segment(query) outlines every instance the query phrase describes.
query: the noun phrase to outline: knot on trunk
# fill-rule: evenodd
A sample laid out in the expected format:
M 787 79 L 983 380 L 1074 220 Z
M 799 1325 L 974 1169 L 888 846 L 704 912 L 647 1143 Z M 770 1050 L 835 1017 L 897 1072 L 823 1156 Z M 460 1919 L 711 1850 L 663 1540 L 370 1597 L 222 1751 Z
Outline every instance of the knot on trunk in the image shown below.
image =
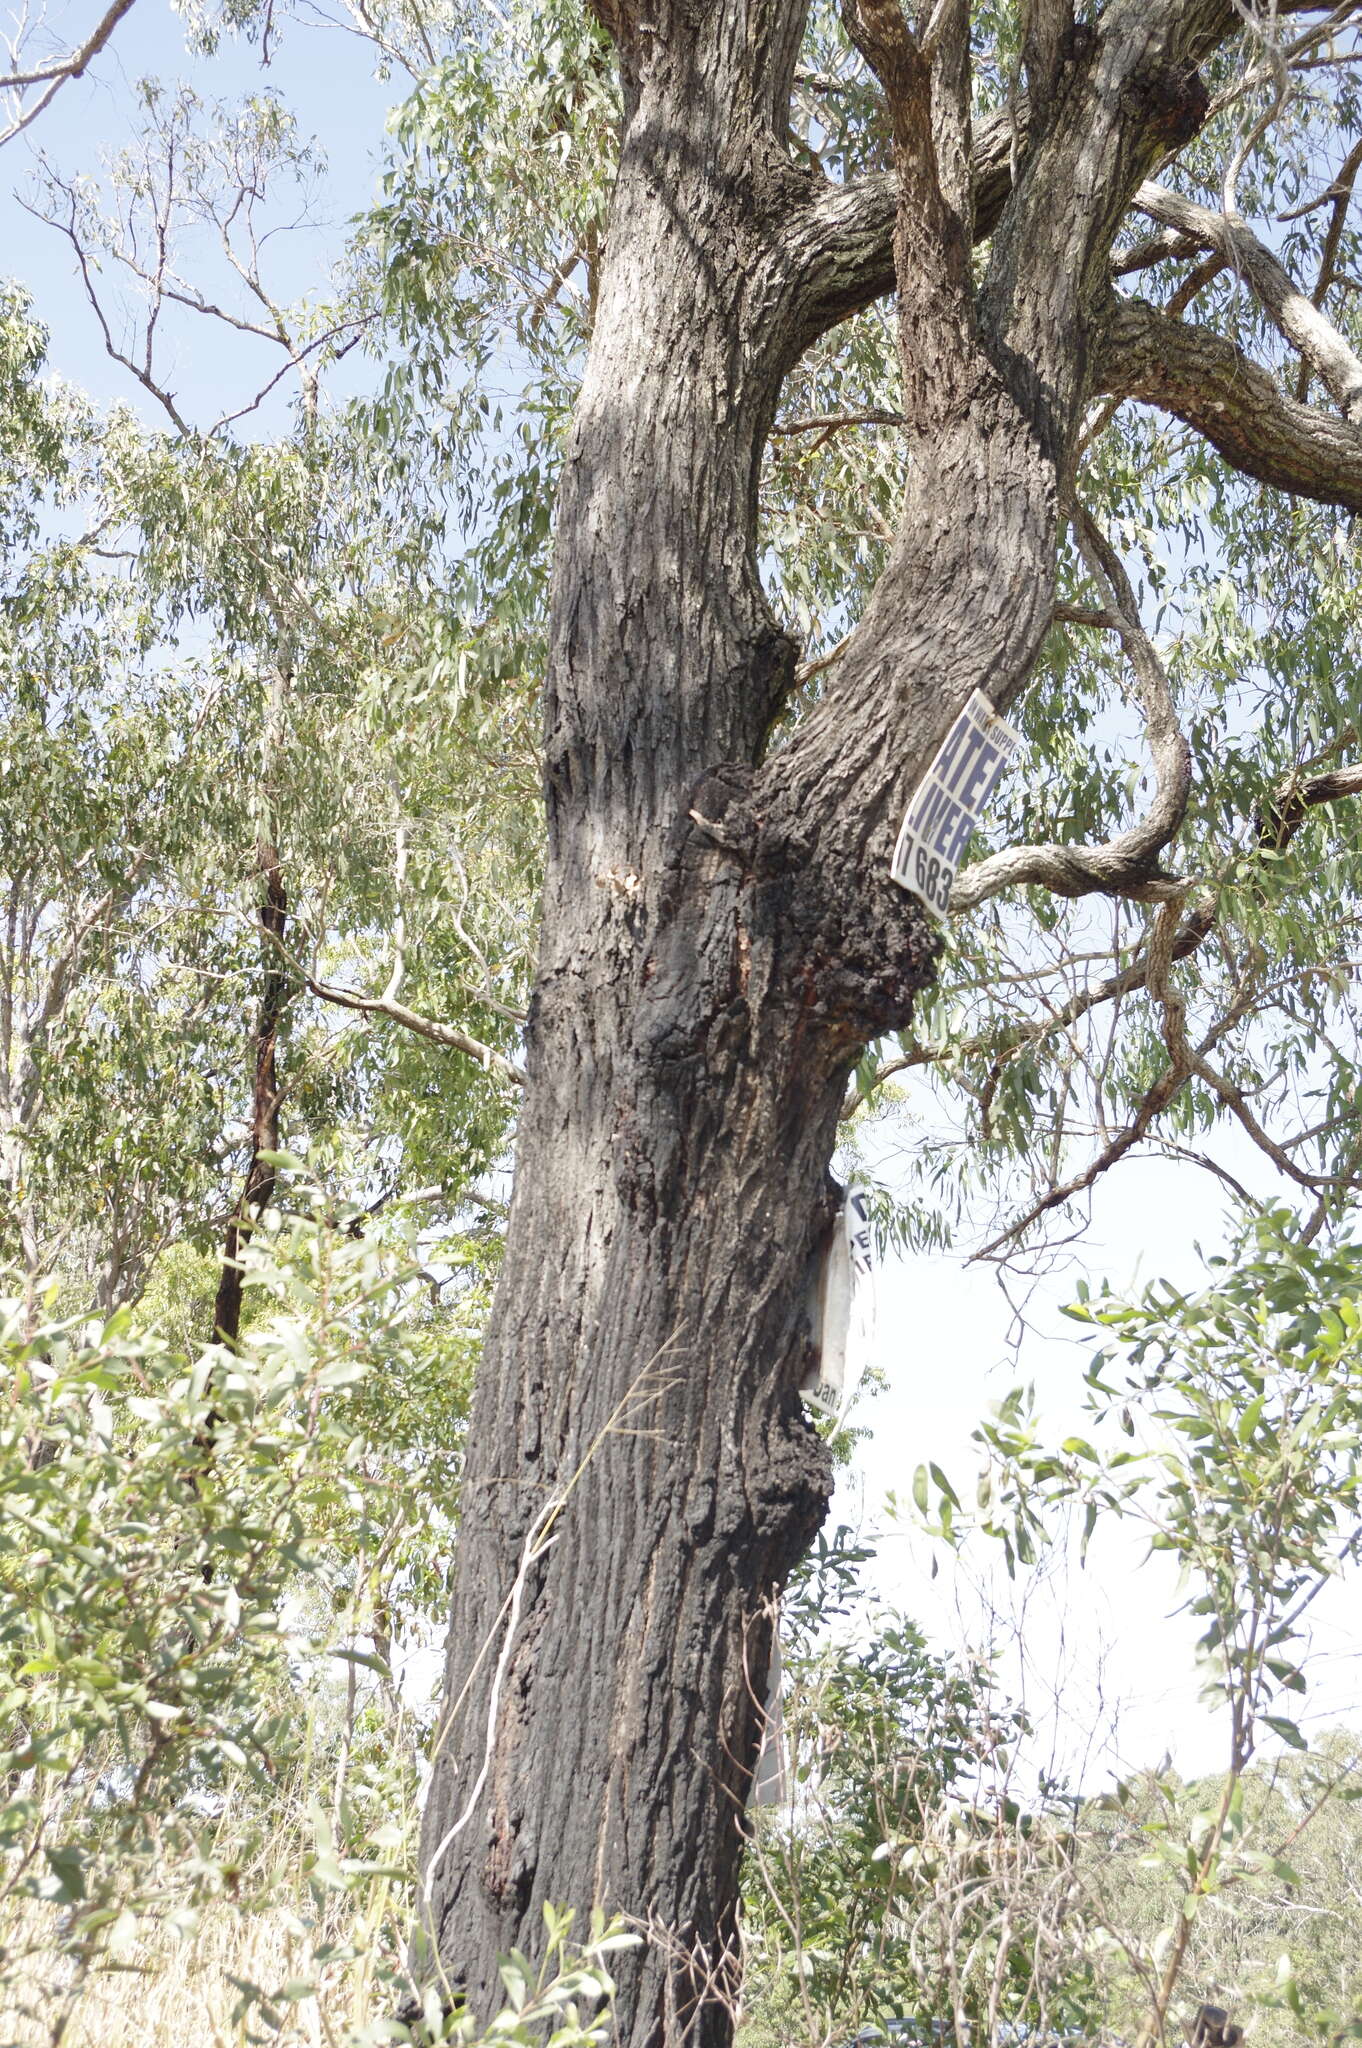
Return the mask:
M 807 1416 L 800 1395 L 792 1387 L 779 1394 L 769 1426 L 761 1416 L 760 1444 L 752 1447 L 747 1462 L 750 1475 L 747 1502 L 751 1530 L 745 1541 L 755 1538 L 763 1553 L 769 1585 L 780 1587 L 797 1561 L 805 1554 L 826 1517 L 834 1487 L 833 1455 Z
M 893 884 L 883 866 L 838 816 L 832 832 L 820 832 L 817 820 L 790 811 L 763 812 L 753 770 L 723 763 L 696 782 L 671 836 L 651 957 L 645 976 L 650 1038 L 656 1045 L 665 1019 L 666 1050 L 672 1058 L 723 1042 L 735 1052 L 749 1033 L 762 1042 L 743 1049 L 766 1065 L 786 1066 L 791 1025 L 797 1025 L 798 1060 L 821 1079 L 870 1039 L 907 1026 L 916 994 L 933 979 L 941 935 L 918 903 Z M 689 1005 L 675 1001 L 684 961 Z
M 744 867 L 750 866 L 755 850 L 759 827 L 749 802 L 754 776 L 753 770 L 741 764 L 723 763 L 708 771 L 692 788 L 683 819 L 679 821 L 674 837 L 674 857 L 679 867 L 692 864 L 708 844 L 736 857 Z
M 1148 142 L 1168 151 L 1180 148 L 1197 134 L 1205 121 L 1209 110 L 1210 95 L 1196 67 L 1169 63 L 1150 67 L 1132 80 L 1126 93 L 1142 110 L 1146 119 L 1145 135 Z
M 908 1025 L 917 993 L 932 981 L 942 942 L 940 933 L 920 904 L 890 881 L 887 861 L 882 864 L 839 832 L 840 848 L 799 824 L 763 830 L 752 878 L 741 899 L 755 944 L 764 939 L 777 964 L 773 978 L 800 1017 L 829 1062 L 855 1056 L 866 1041 Z
M 933 981 L 942 943 L 941 934 L 918 903 L 899 889 L 886 877 L 865 881 L 848 875 L 846 897 L 825 899 L 799 964 L 799 975 L 805 1005 L 827 1030 L 831 1044 L 840 1052 L 858 1050 L 867 1041 L 908 1026 L 917 993 Z

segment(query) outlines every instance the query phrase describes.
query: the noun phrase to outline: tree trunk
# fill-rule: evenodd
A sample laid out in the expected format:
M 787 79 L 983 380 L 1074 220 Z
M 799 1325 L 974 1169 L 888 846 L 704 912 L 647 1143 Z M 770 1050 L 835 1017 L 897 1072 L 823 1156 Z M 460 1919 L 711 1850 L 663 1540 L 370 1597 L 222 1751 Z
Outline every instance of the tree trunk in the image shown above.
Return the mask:
M 252 1041 L 252 1106 L 249 1163 L 239 1202 L 228 1223 L 213 1312 L 214 1337 L 233 1346 L 239 1338 L 244 1279 L 242 1256 L 260 1215 L 273 1199 L 277 1174 L 270 1155 L 278 1151 L 280 1091 L 277 1069 L 278 1034 L 292 989 L 290 979 L 276 947 L 286 933 L 287 901 L 278 851 L 273 844 L 262 840 L 257 847 L 257 865 L 265 883 L 257 914 L 262 936 L 263 984 L 260 1006 Z
M 445 1693 L 423 1835 L 422 1925 L 444 1984 L 484 2017 L 500 2005 L 497 1954 L 540 1946 L 544 1902 L 632 1914 L 652 1938 L 621 1966 L 620 2038 L 632 2048 L 729 2039 L 740 1856 L 770 1651 L 770 1601 L 826 1512 L 831 1471 L 797 1393 L 812 1361 L 807 1299 L 836 1206 L 828 1171 L 846 1079 L 867 1040 L 905 1026 L 936 948 L 925 914 L 887 878 L 895 826 L 943 733 L 976 687 L 1003 707 L 1025 680 L 1052 614 L 1059 496 L 1085 395 L 1086 307 L 1105 293 L 1105 253 L 1128 194 L 1167 139 L 1170 64 L 1199 119 L 1186 68 L 1213 10 L 1170 28 L 1175 9 L 1114 7 L 1129 47 L 1055 46 L 1032 58 L 1032 146 L 977 299 L 972 278 L 967 67 L 927 69 L 887 0 L 863 7 L 854 27 L 891 103 L 899 197 L 894 254 L 904 332 L 906 437 L 904 519 L 884 577 L 825 698 L 766 759 L 773 723 L 791 690 L 795 651 L 767 608 L 756 571 L 756 474 L 784 374 L 818 332 L 884 287 L 888 222 L 792 165 L 784 125 L 805 10 L 773 0 L 704 8 L 663 0 L 642 19 L 613 8 L 627 112 L 594 335 L 560 496 L 546 704 L 547 881 L 506 1261 L 474 1399 Z

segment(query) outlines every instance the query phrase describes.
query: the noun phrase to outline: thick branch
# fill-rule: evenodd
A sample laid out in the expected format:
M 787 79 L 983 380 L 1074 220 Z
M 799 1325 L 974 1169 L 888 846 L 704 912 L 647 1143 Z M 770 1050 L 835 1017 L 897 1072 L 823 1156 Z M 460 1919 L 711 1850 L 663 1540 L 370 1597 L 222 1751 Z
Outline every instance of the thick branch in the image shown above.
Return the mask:
M 696 7 L 691 0 L 587 0 L 588 8 L 615 43 L 623 88 L 627 129 L 646 78 L 663 89 L 688 80 L 691 114 L 698 122 L 713 114 L 735 140 L 754 118 L 766 135 L 783 143 L 809 0 L 748 0 L 746 5 Z M 701 76 L 706 77 L 710 93 L 696 91 Z
M 1362 510 L 1362 433 L 1349 422 L 1289 398 L 1270 375 L 1233 344 L 1207 328 L 1174 320 L 1140 299 L 1114 301 L 1094 363 L 1094 390 L 1154 404 L 1201 432 L 1233 467 L 1273 488 L 1351 510 Z
M 891 241 L 897 206 L 897 178 L 887 170 L 844 185 L 824 185 L 810 205 L 791 216 L 788 224 L 786 260 L 799 277 L 799 347 L 801 351 L 832 327 L 893 290 L 895 281 Z M 1014 112 L 1000 112 L 974 129 L 970 156 L 974 239 L 977 243 L 992 234 L 1011 188 L 1015 133 L 1023 137 L 1028 103 L 1021 97 Z
M 799 277 L 801 350 L 835 325 L 893 290 L 894 276 L 890 240 L 895 217 L 896 179 L 888 170 L 842 185 L 825 185 L 807 207 L 793 211 L 786 222 L 787 260 Z M 971 150 L 974 239 L 979 243 L 993 235 L 1011 192 L 1014 168 L 1024 160 L 1031 102 L 1023 93 L 1013 105 L 975 126 Z M 1129 21 L 1161 15 L 1175 22 L 1179 61 L 1191 67 L 1200 63 L 1241 24 L 1244 15 L 1226 0 L 1172 0 L 1157 9 L 1144 0 L 1140 6 L 1120 10 L 1128 19 L 1113 24 L 1120 33 L 1129 33 Z M 1277 10 L 1284 14 L 1312 11 L 1289 0 Z M 1287 53 L 1289 59 L 1315 39 L 1315 31 Z
M 1200 252 L 1205 244 L 1173 229 L 1166 229 L 1118 254 L 1112 263 L 1112 277 L 1118 279 L 1165 261 L 1186 259 Z
M 1062 66 L 1065 42 L 1073 27 L 1073 0 L 1032 0 L 1023 10 L 1024 29 L 1022 55 L 1023 66 L 1032 92 L 1041 106 L 1048 103 L 1057 88 Z
M 1150 217 L 1216 253 L 1244 280 L 1278 329 L 1318 375 L 1348 420 L 1362 423 L 1362 361 L 1318 306 L 1299 290 L 1278 258 L 1253 232 L 1240 216 L 1216 211 L 1148 181 L 1136 193 L 1135 204 Z
M 936 58 L 929 62 L 908 28 L 899 0 L 843 0 L 843 22 L 882 85 L 891 121 L 897 200 L 894 245 L 905 406 L 912 430 L 929 431 L 940 409 L 950 403 L 953 380 L 946 369 L 971 324 L 973 294 L 968 217 L 971 177 L 968 153 L 968 24 L 957 0 L 944 0 Z

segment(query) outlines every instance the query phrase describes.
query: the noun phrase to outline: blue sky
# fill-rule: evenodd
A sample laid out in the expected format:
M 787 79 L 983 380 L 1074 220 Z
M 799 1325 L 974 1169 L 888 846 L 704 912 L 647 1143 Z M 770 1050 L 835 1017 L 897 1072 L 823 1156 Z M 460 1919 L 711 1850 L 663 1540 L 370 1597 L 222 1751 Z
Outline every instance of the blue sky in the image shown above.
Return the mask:
M 4 154 L 4 268 L 27 283 L 51 332 L 51 366 L 101 402 L 125 402 L 159 426 L 165 418 L 132 378 L 107 356 L 69 245 L 61 235 L 23 210 L 14 197 L 31 193 L 36 158 L 43 153 L 65 177 L 99 175 L 102 157 L 124 147 L 134 137 L 139 82 L 152 78 L 167 87 L 189 82 L 204 99 L 232 102 L 256 93 L 274 91 L 295 113 L 303 133 L 317 137 L 328 163 L 322 202 L 315 223 L 292 232 L 272 251 L 281 297 L 323 286 L 328 265 L 344 237 L 345 223 L 373 200 L 382 160 L 387 112 L 406 95 L 405 77 L 376 80 L 371 46 L 339 28 L 288 21 L 272 43 L 270 63 L 262 67 L 260 49 L 239 36 L 224 36 L 211 58 L 187 50 L 184 21 L 162 0 L 139 0 L 86 77 L 68 82 L 46 112 Z M 268 352 L 210 319 L 185 313 L 172 336 L 173 388 L 191 419 L 212 418 L 238 390 L 248 397 Z M 63 45 L 88 31 L 88 7 L 55 10 L 48 23 L 52 40 Z M 262 431 L 271 425 L 270 413 L 261 413 Z

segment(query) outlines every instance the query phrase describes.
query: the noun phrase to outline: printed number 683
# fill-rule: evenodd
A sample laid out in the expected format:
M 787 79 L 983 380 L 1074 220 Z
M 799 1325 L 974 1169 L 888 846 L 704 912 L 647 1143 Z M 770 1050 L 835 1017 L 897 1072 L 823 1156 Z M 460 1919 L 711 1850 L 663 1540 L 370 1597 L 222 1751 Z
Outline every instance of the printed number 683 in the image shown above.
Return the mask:
M 944 886 L 950 876 L 950 870 L 937 856 L 929 856 L 924 847 L 918 846 L 915 851 L 915 878 L 918 890 L 927 901 L 935 905 L 944 892 Z

